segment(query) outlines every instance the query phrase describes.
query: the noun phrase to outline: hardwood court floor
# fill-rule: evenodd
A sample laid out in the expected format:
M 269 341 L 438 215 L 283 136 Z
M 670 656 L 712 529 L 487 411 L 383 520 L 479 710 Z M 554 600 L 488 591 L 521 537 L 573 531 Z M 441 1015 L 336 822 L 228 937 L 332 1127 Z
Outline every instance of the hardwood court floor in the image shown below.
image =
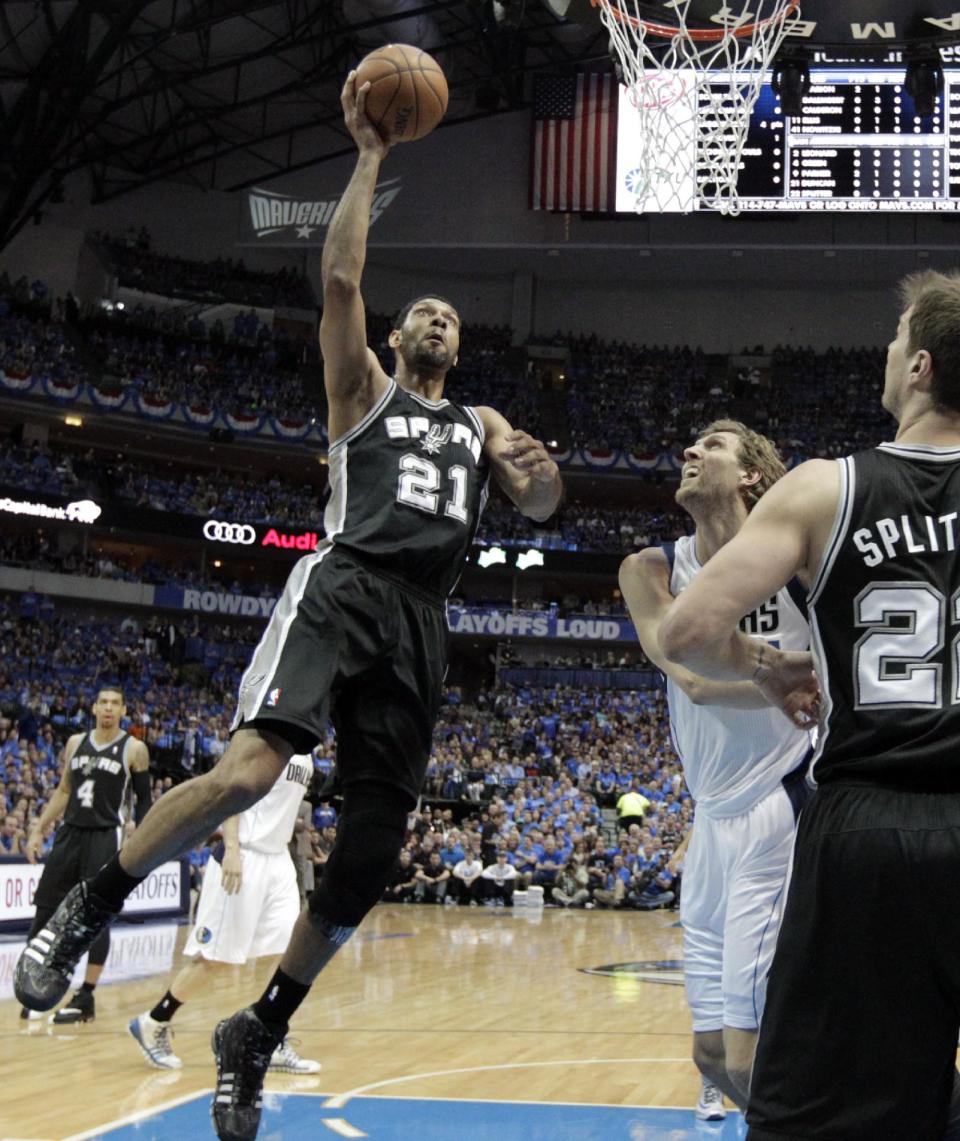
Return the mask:
M 669 964 L 682 956 L 676 912 L 634 913 L 380 905 L 328 968 L 297 1015 L 292 1029 L 302 1055 L 324 1063 L 319 1076 L 268 1076 L 267 1090 L 343 1094 L 364 1089 L 369 1095 L 429 1099 L 470 1099 L 624 1106 L 694 1106 L 699 1080 L 688 1058 L 690 1025 L 683 993 Z M 186 1005 L 175 1018 L 173 1047 L 185 1063 L 179 1072 L 151 1070 L 126 1030 L 128 1020 L 161 998 L 171 974 L 159 973 L 154 973 L 98 988 L 96 1022 L 71 1028 L 21 1022 L 13 999 L 0 1002 L 0 1054 L 4 1081 L 0 1098 L 0 1138 L 62 1140 L 212 1088 L 214 1073 L 208 1038 L 216 1020 L 255 999 L 268 976 L 268 963 L 218 970 L 207 993 Z M 648 962 L 648 982 L 630 974 L 584 974 L 582 968 Z M 176 970 L 187 928 L 168 929 L 166 957 Z M 194 1134 L 155 1125 L 137 1136 L 191 1140 Z M 126 975 L 137 973 L 137 955 L 127 951 Z M 285 1130 L 269 1132 L 271 1138 L 319 1135 Z M 470 1140 L 469 1127 L 450 1135 Z

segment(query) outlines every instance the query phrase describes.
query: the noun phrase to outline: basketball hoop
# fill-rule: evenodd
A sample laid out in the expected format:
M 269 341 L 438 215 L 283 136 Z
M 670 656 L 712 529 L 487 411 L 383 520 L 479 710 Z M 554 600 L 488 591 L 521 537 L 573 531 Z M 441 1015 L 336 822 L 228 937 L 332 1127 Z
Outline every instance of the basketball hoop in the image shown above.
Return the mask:
M 676 23 L 650 18 L 651 5 L 640 0 L 589 0 L 599 11 L 620 63 L 629 98 L 640 119 L 639 150 L 627 179 L 638 213 L 651 209 L 691 211 L 698 199 L 728 216 L 739 214 L 737 182 L 752 111 L 769 68 L 799 9 L 799 0 L 732 0 L 743 6 L 738 16 L 727 3 L 715 0 L 710 13 L 702 0 L 673 0 L 666 6 Z M 714 27 L 697 25 L 694 20 L 714 23 Z

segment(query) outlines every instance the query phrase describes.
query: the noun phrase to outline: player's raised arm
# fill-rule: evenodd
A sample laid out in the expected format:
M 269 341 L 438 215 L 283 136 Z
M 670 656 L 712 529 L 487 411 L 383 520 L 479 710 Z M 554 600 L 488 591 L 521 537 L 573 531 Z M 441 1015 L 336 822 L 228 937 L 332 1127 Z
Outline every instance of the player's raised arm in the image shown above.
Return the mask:
M 523 514 L 537 521 L 547 520 L 556 510 L 562 497 L 562 484 L 557 464 L 549 457 L 542 443 L 522 431 L 513 429 L 507 420 L 492 408 L 483 406 L 475 408 L 485 427 L 484 450 L 496 479 L 505 492 Z
M 641 647 L 651 662 L 682 689 L 694 704 L 724 706 L 738 708 L 760 708 L 770 705 L 767 699 L 753 682 L 728 683 L 712 681 L 668 660 L 660 649 L 659 628 L 674 599 L 670 591 L 670 572 L 667 557 L 661 549 L 650 547 L 627 557 L 620 566 L 619 581 L 622 594 L 637 632 Z
M 334 440 L 362 416 L 387 382 L 387 378 L 367 343 L 365 316 L 360 284 L 365 261 L 370 212 L 381 163 L 389 148 L 371 124 L 364 111 L 366 84 L 357 91 L 356 72 L 350 72 L 341 94 L 345 123 L 358 146 L 359 154 L 354 172 L 330 223 L 322 255 L 323 312 L 320 327 L 320 346 L 324 361 L 325 384 L 330 406 L 329 437 Z

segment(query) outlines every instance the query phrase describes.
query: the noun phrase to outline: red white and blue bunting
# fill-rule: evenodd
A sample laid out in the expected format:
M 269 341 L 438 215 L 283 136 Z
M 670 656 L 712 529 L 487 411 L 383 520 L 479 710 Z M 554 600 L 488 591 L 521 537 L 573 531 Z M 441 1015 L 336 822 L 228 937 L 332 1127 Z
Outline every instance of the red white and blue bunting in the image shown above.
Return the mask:
M 160 400 L 154 397 L 146 396 L 136 393 L 134 397 L 134 405 L 139 415 L 150 420 L 170 420 L 179 407 L 171 401 Z
M 200 404 L 180 404 L 144 396 L 133 389 L 97 388 L 94 383 L 43 376 L 13 374 L 0 369 L 0 390 L 21 396 L 44 397 L 55 400 L 60 404 L 79 404 L 91 405 L 105 412 L 125 412 L 153 422 L 168 421 L 206 432 L 216 427 L 225 427 L 238 434 L 292 441 L 308 441 L 324 448 L 329 440 L 323 424 L 310 419 L 271 416 L 246 410 L 225 411 Z M 671 476 L 679 474 L 683 456 L 664 452 L 657 454 L 586 447 L 563 450 L 554 447 L 547 450 L 561 468 L 585 467 L 589 470 Z M 810 457 L 798 452 L 786 460 L 790 469 Z
M 71 403 L 77 399 L 84 387 L 83 382 L 78 379 L 62 378 L 55 378 L 44 374 L 40 379 L 43 392 L 48 397 L 55 400 Z
M 12 392 L 27 393 L 33 389 L 36 383 L 36 378 L 30 375 L 24 375 L 7 373 L 0 369 L 0 387 Z

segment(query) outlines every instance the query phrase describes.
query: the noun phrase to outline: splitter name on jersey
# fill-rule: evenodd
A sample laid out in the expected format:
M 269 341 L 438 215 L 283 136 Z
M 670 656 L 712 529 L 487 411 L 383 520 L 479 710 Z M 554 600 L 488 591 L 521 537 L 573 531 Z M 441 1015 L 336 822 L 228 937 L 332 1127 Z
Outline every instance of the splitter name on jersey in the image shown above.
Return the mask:
M 852 536 L 853 544 L 863 556 L 864 565 L 874 568 L 885 560 L 906 554 L 933 554 L 956 551 L 956 523 L 959 513 L 954 511 L 938 517 L 925 515 L 912 523 L 906 514 L 901 515 L 897 521 L 892 518 L 879 519 L 873 526 L 859 529 Z

